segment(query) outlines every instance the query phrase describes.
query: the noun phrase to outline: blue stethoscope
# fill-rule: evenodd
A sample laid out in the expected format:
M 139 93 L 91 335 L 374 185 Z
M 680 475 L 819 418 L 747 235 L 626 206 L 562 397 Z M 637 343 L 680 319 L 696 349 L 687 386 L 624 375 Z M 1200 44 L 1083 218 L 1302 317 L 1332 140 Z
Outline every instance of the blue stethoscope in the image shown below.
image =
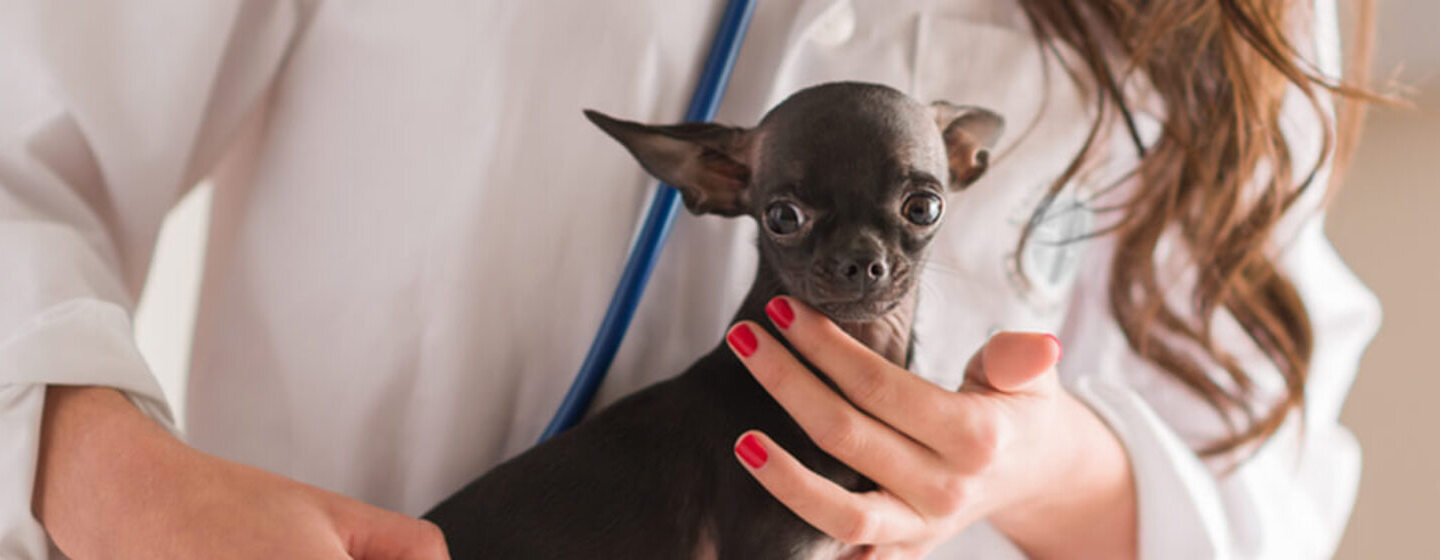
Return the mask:
M 631 249 L 621 276 L 601 324 L 574 381 L 541 437 L 541 442 L 560 433 L 579 422 L 587 411 L 609 368 L 639 304 L 643 292 L 673 225 L 679 204 L 678 193 L 674 187 L 661 183 L 651 201 L 640 231 Z M 685 116 L 687 122 L 701 122 L 713 119 L 730 76 L 758 0 L 729 0 L 715 33 L 711 47 Z

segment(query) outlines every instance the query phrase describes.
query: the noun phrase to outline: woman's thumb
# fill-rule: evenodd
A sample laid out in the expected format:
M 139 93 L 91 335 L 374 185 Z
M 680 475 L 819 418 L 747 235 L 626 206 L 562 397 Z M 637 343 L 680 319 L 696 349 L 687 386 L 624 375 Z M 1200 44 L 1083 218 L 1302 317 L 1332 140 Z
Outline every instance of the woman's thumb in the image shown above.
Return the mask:
M 1052 370 L 1062 354 L 1061 344 L 1055 336 L 1043 333 L 1015 332 L 1006 331 L 992 336 L 972 360 L 966 373 L 971 382 L 978 382 L 989 388 L 1003 392 L 1018 392 L 1031 388 L 1033 383 Z
M 359 560 L 450 560 L 443 534 L 434 523 L 367 506 L 368 512 L 353 512 L 354 525 L 348 528 L 347 550 L 352 558 Z

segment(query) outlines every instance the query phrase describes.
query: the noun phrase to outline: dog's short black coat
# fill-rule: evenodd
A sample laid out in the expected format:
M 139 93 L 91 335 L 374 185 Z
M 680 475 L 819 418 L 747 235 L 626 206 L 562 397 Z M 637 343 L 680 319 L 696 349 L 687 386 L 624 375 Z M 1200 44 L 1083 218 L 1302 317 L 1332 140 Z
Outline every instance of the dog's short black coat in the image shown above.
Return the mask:
M 912 199 L 941 196 L 946 184 L 957 189 L 974 181 L 988 164 L 988 151 L 1003 126 L 998 116 L 982 109 L 938 103 L 926 106 L 882 85 L 844 83 L 820 85 L 797 93 L 770 112 L 756 129 L 741 129 L 701 123 L 652 128 L 587 112 L 587 116 L 626 146 L 652 174 L 680 188 L 689 209 L 698 213 L 749 214 L 761 223 L 760 262 L 754 284 L 734 319 L 755 321 L 784 341 L 765 318 L 764 307 L 772 297 L 786 293 L 819 309 L 893 361 L 907 361 L 915 278 L 936 224 L 904 218 Z M 875 484 L 820 450 L 722 343 L 678 376 L 630 395 L 569 430 L 504 463 L 469 484 L 424 516 L 441 527 L 453 558 L 548 559 L 786 559 L 838 554 L 843 548 L 801 520 L 766 492 L 732 455 L 735 438 L 747 430 L 762 430 L 809 468 L 853 491 L 872 490 Z M 904 326 L 899 340 L 866 340 L 866 325 L 884 320 Z

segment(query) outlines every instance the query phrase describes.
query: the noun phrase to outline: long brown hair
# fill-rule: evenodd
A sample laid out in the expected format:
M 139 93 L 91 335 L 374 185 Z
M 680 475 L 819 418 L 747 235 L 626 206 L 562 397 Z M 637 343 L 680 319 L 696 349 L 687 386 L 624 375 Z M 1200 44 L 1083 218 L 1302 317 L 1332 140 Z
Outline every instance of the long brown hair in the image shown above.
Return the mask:
M 1352 148 L 1362 119 L 1359 101 L 1377 98 L 1352 84 L 1363 83 L 1367 69 L 1371 7 L 1363 7 L 1345 81 L 1327 78 L 1300 55 L 1288 34 L 1314 17 L 1294 0 L 1020 0 L 1042 41 L 1062 41 L 1079 53 L 1096 88 L 1100 110 L 1085 146 L 1052 188 L 1030 224 L 1036 225 L 1046 206 L 1083 167 L 1109 114 L 1127 127 L 1141 158 L 1132 176 L 1141 186 L 1119 204 L 1120 216 L 1103 233 L 1117 236 L 1109 287 L 1110 306 L 1132 349 L 1204 398 L 1230 425 L 1230 434 L 1198 450 L 1207 455 L 1227 453 L 1267 439 L 1303 401 L 1313 339 L 1309 317 L 1294 285 L 1278 267 L 1267 243 L 1276 224 L 1312 184 L 1328 157 L 1334 184 Z M 1266 410 L 1253 409 L 1253 379 L 1229 348 L 1219 347 L 1210 329 L 1216 313 L 1224 309 L 1284 376 L 1286 394 Z M 1281 107 L 1290 88 L 1297 88 L 1318 114 L 1325 131 L 1321 161 L 1298 170 L 1280 126 Z M 1163 237 L 1174 235 L 1197 273 L 1189 309 L 1176 309 L 1165 301 L 1156 248 Z M 1136 128 L 1121 84 L 1131 72 L 1140 72 L 1165 105 L 1159 139 L 1146 145 Z M 1326 92 L 1339 100 L 1338 135 L 1321 99 Z M 1221 368 L 1229 380 L 1216 380 L 1206 368 Z M 1198 348 L 1213 365 L 1207 365 L 1186 348 Z M 1032 231 L 1028 227 L 1020 241 L 1022 250 Z

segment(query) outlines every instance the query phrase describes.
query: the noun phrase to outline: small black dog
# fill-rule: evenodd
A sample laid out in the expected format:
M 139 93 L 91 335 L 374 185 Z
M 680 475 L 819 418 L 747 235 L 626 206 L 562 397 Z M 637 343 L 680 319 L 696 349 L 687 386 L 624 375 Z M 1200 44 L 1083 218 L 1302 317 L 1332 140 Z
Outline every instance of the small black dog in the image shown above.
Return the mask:
M 653 127 L 585 112 L 593 122 L 624 145 L 651 174 L 679 189 L 688 208 L 697 214 L 750 215 L 760 223 L 760 260 L 756 278 L 736 317 L 768 325 L 762 309 L 772 297 L 786 293 L 820 310 L 860 340 L 898 364 L 908 364 L 917 272 L 943 213 L 945 190 L 967 187 L 988 168 L 989 150 L 1003 129 L 1003 120 L 988 110 L 939 102 L 926 106 L 887 86 L 834 82 L 792 94 L 752 129 L 695 123 Z M 874 484 L 819 449 L 722 343 L 679 376 L 625 398 L 564 433 L 499 466 L 446 500 L 424 516 L 441 527 L 454 558 L 781 559 L 839 555 L 843 548 L 801 520 L 771 496 L 734 460 L 731 444 L 745 430 L 760 429 L 816 472 L 855 492 L 873 489 Z

